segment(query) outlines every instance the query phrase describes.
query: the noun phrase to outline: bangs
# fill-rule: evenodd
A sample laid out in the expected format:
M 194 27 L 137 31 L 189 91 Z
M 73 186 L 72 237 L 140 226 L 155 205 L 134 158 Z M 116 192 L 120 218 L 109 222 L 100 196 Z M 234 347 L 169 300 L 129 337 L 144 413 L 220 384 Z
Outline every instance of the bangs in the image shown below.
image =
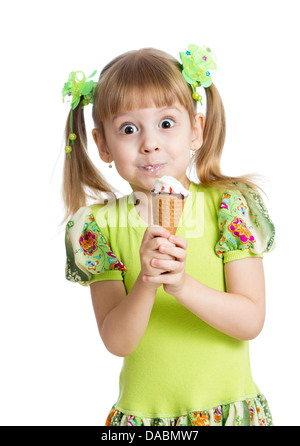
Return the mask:
M 93 114 L 95 123 L 99 120 L 104 121 L 121 112 L 130 111 L 135 109 L 146 108 L 155 106 L 159 108 L 167 106 L 172 106 L 177 101 L 186 108 L 190 115 L 193 116 L 195 112 L 195 106 L 193 101 L 191 88 L 184 79 L 181 73 L 181 65 L 174 59 L 170 56 L 158 50 L 150 49 L 146 49 L 138 51 L 130 52 L 114 60 L 103 70 L 97 87 Z

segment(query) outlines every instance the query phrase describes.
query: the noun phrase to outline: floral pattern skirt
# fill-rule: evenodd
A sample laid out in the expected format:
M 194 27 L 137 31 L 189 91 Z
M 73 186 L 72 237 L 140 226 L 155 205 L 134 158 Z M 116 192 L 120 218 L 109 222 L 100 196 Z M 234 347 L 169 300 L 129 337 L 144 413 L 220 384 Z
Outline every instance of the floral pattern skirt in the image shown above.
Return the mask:
M 224 404 L 208 410 L 200 410 L 189 412 L 178 417 L 162 418 L 152 418 L 140 417 L 133 415 L 128 415 L 117 409 L 114 404 L 107 418 L 105 425 L 108 426 L 273 426 L 272 416 L 266 399 L 261 393 L 255 398 Z

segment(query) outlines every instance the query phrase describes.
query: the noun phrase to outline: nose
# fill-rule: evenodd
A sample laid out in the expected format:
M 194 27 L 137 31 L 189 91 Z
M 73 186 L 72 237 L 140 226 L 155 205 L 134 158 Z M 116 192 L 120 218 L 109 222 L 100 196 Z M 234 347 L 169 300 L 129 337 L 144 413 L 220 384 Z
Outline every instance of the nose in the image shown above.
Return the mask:
M 156 136 L 155 137 L 155 132 L 153 129 L 148 131 L 145 130 L 144 133 L 143 138 L 141 142 L 141 149 L 142 153 L 149 153 L 160 150 L 160 145 L 158 140 Z
M 157 147 L 149 148 L 151 147 L 143 147 L 142 150 L 143 153 L 150 153 L 155 151 L 159 151 L 160 149 Z

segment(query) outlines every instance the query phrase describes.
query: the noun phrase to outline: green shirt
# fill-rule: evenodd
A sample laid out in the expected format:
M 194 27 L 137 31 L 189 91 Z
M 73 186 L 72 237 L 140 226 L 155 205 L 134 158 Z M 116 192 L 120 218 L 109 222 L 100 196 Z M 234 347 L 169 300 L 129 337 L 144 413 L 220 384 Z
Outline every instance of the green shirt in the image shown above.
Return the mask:
M 146 332 L 136 350 L 124 359 L 119 381 L 120 391 L 115 407 L 124 413 L 144 417 L 174 417 L 195 410 L 205 410 L 219 405 L 254 397 L 260 392 L 251 375 L 248 341 L 237 340 L 211 327 L 176 301 L 174 297 L 166 293 L 161 285 L 158 289 Z M 274 226 L 260 197 L 245 189 L 244 195 L 237 191 L 225 191 L 192 183 L 189 188 L 190 194 L 187 200 L 176 235 L 186 238 L 188 242 L 186 264 L 186 272 L 207 286 L 225 292 L 224 262 L 255 256 L 259 257 L 274 248 Z M 80 209 L 67 224 L 66 243 L 67 254 L 66 279 L 86 285 L 96 280 L 123 280 L 128 295 L 140 272 L 139 249 L 147 224 L 139 217 L 131 195 L 106 205 L 96 205 Z

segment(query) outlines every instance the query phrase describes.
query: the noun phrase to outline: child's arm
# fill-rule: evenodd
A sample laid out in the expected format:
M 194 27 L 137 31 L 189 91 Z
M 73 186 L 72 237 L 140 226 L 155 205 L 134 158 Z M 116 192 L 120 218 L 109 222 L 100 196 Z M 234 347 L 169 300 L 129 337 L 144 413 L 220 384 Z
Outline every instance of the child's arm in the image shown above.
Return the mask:
M 164 228 L 157 226 L 146 229 L 140 250 L 141 271 L 133 287 L 127 295 L 123 282 L 119 281 L 101 281 L 95 282 L 90 285 L 93 305 L 100 335 L 107 349 L 115 355 L 123 357 L 132 353 L 136 348 L 140 342 L 146 330 L 155 298 L 157 289 L 160 284 L 145 283 L 142 279 L 144 274 L 159 274 L 164 271 L 151 267 L 150 262 L 153 256 L 162 260 L 172 259 L 173 257 L 159 252 L 158 249 L 162 243 L 167 246 L 172 244 L 166 239 L 169 235 Z
M 147 326 L 151 312 L 155 299 L 156 289 L 145 286 L 139 275 L 135 284 L 127 296 L 123 281 L 103 281 L 95 282 L 90 285 L 93 305 L 100 335 L 104 344 L 109 352 L 117 356 L 124 357 L 130 354 L 137 346 L 142 338 Z
M 225 268 L 226 292 L 218 291 L 203 284 L 185 272 L 185 250 L 187 246 L 185 239 L 175 236 L 176 247 L 165 247 L 164 252 L 172 255 L 177 260 L 169 261 L 156 260 L 156 264 L 158 268 L 164 269 L 169 272 L 158 276 L 144 277 L 145 281 L 155 283 L 159 282 L 163 284 L 166 292 L 173 295 L 180 303 L 208 324 L 228 335 L 243 340 L 249 340 L 255 338 L 260 332 L 264 324 L 265 312 L 265 284 L 262 258 L 247 258 L 226 263 Z
M 261 331 L 263 327 L 265 316 L 265 284 L 262 258 L 244 258 L 246 259 L 236 260 L 225 264 L 225 275 L 227 292 L 222 292 L 206 286 L 190 276 L 186 275 L 186 279 L 183 289 L 176 299 L 183 305 L 210 325 L 228 335 L 241 340 L 249 340 L 255 338 Z

